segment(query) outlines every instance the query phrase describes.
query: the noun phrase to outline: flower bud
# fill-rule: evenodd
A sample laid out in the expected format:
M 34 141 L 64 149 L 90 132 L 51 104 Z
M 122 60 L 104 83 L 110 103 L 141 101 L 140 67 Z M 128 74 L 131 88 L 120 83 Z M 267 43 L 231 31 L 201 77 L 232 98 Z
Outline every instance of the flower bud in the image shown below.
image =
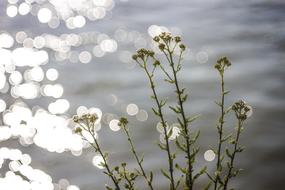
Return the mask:
M 159 44 L 159 46 L 158 46 L 161 51 L 163 51 L 165 48 L 165 44 L 161 44 L 163 43 Z
M 127 118 L 121 117 L 119 121 L 119 126 L 125 125 L 124 126 L 128 124 L 128 122 Z
M 155 60 L 153 64 L 155 66 L 159 66 L 160 64 L 161 63 L 157 60 Z
M 181 37 L 180 36 L 176 36 L 174 39 L 176 43 L 182 42 L 181 41 Z
M 132 54 L 132 59 L 136 61 L 138 57 L 135 53 L 133 56 Z
M 72 120 L 76 123 L 80 122 L 79 121 L 79 117 L 76 115 L 74 116 L 73 116 Z
M 156 42 L 159 42 L 160 40 L 161 39 L 157 36 L 156 36 L 152 39 Z
M 75 134 L 76 132 L 77 134 L 82 132 L 82 129 L 79 127 L 78 126 L 75 130 Z
M 184 51 L 186 48 L 184 44 L 180 44 L 179 46 L 182 51 Z
M 148 55 L 151 57 L 153 57 L 155 53 L 153 51 L 149 50 L 148 51 Z

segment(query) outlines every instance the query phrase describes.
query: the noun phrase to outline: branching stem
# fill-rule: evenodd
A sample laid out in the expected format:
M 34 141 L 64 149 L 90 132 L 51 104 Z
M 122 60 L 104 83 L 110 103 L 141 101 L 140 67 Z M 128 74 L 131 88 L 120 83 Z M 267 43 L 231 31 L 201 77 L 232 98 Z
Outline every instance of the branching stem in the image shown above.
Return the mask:
M 151 181 L 148 177 L 142 165 L 142 161 L 139 157 L 135 149 L 130 133 L 125 124 L 124 123 L 122 127 L 124 131 L 127 136 L 129 144 L 131 148 L 132 153 L 137 163 L 138 164 L 143 177 L 144 177 L 150 189 L 153 190 L 152 182 Z

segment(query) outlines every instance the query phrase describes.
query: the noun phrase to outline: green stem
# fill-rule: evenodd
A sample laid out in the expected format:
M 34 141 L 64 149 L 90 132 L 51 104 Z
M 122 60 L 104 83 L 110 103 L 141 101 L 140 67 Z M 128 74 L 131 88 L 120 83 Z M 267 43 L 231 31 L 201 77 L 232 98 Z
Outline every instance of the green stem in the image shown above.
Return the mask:
M 129 185 L 129 190 L 134 190 L 134 187 L 132 182 L 131 179 L 128 178 L 125 167 L 123 167 L 123 171 L 124 169 L 123 173 L 124 177 L 128 183 Z
M 190 140 L 188 128 L 188 122 L 186 118 L 183 104 L 182 95 L 183 94 L 181 90 L 180 89 L 177 77 L 177 73 L 175 69 L 174 64 L 172 52 L 171 52 L 168 47 L 168 51 L 170 59 L 170 65 L 172 69 L 175 86 L 178 99 L 178 103 L 181 111 L 180 112 L 183 122 L 183 126 L 182 126 L 185 133 L 186 147 L 186 153 L 188 161 L 188 174 L 186 178 L 188 178 L 186 181 L 187 185 L 189 189 L 190 190 L 194 189 L 193 188 L 194 182 L 192 176 L 193 168 L 191 158 L 191 153 Z M 181 55 L 179 61 L 178 65 L 179 64 L 180 64 Z
M 165 138 L 166 144 L 166 149 L 168 157 L 169 170 L 170 176 L 170 180 L 171 190 L 175 190 L 175 185 L 173 171 L 174 173 L 173 166 L 173 160 L 171 154 L 170 146 L 169 144 L 169 140 L 166 123 L 162 112 L 162 108 L 159 102 L 159 101 L 155 88 L 154 83 L 152 79 L 152 73 L 151 75 L 146 67 L 146 62 L 144 62 L 144 66 L 143 67 L 146 73 L 149 80 L 153 95 L 158 108 L 158 111 L 161 122 L 163 126 Z
M 235 140 L 234 150 L 230 160 L 230 164 L 228 172 L 226 176 L 223 188 L 223 190 L 227 190 L 227 188 L 229 181 L 232 176 L 232 171 L 234 167 L 234 160 L 237 152 L 239 139 L 240 137 L 242 126 L 242 122 L 239 118 L 238 121 L 238 127 Z
M 219 120 L 220 125 L 218 127 L 219 138 L 217 154 L 217 158 L 216 169 L 218 172 L 219 173 L 215 176 L 214 189 L 215 190 L 217 190 L 218 185 L 218 181 L 220 177 L 219 174 L 220 171 L 221 173 L 221 153 L 223 141 L 222 142 L 223 134 L 223 130 L 225 111 L 224 113 L 225 105 L 224 106 L 225 101 L 225 96 L 224 81 L 224 77 L 223 73 L 220 74 L 221 78 L 221 106 L 220 104 L 221 110 L 221 116 Z
M 107 160 L 99 144 L 99 143 L 95 137 L 93 132 L 88 129 L 88 131 L 91 135 L 94 141 L 95 145 L 94 144 L 89 142 L 90 145 L 97 151 L 98 151 L 104 162 L 104 165 L 107 171 L 109 177 L 110 177 L 114 184 L 116 188 L 116 190 L 120 190 L 119 184 L 118 181 L 111 170 L 107 162 Z
M 127 130 L 126 125 L 123 125 L 123 129 L 128 138 L 128 141 L 130 145 L 131 149 L 133 155 L 136 160 L 137 164 L 138 164 L 142 174 L 146 181 L 150 189 L 153 190 L 152 182 L 151 182 L 147 176 L 145 171 L 142 165 L 142 163 L 139 158 L 135 149 L 133 142 L 131 138 L 131 136 L 128 129 Z

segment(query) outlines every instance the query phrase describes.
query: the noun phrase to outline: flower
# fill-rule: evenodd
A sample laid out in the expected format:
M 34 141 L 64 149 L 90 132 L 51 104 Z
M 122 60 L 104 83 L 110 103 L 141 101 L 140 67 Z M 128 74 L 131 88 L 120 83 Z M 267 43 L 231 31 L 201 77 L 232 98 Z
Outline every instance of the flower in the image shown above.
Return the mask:
M 181 37 L 179 36 L 175 36 L 177 37 L 174 37 L 175 42 L 177 43 L 181 42 Z
M 160 42 L 159 46 L 158 46 L 161 51 L 163 51 L 165 48 L 165 44 L 161 43 Z
M 120 126 L 125 126 L 129 123 L 128 122 L 127 118 L 121 117 L 118 124 Z
M 243 121 L 244 120 L 245 120 L 252 115 L 252 107 L 246 104 L 247 103 L 242 100 L 240 100 L 236 102 L 232 105 L 232 109 L 235 113 L 237 118 Z
M 182 51 L 184 51 L 186 48 L 184 44 L 180 44 L 179 46 Z
M 231 66 L 231 62 L 229 61 L 227 57 L 223 57 L 219 59 L 218 59 L 216 64 L 214 66 L 215 70 L 216 69 L 221 73 L 223 73 L 227 68 Z

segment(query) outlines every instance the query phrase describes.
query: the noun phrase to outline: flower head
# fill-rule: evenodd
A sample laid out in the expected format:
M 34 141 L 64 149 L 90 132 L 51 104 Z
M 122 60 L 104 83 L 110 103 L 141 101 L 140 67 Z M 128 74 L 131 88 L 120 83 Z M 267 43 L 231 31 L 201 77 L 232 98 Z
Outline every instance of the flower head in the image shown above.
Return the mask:
M 251 116 L 252 112 L 252 107 L 246 104 L 247 103 L 242 100 L 238 100 L 240 101 L 235 102 L 232 107 L 232 109 L 235 113 L 237 118 L 241 120 L 245 120 L 249 117 Z
M 231 66 L 231 62 L 229 61 L 227 57 L 223 57 L 218 60 L 217 61 L 217 62 L 214 67 L 221 73 L 223 73 L 225 70 L 226 69 Z
M 118 124 L 120 126 L 125 126 L 129 123 L 128 122 L 127 118 L 121 117 Z
M 180 44 L 179 46 L 182 51 L 185 51 L 186 48 L 184 44 Z

